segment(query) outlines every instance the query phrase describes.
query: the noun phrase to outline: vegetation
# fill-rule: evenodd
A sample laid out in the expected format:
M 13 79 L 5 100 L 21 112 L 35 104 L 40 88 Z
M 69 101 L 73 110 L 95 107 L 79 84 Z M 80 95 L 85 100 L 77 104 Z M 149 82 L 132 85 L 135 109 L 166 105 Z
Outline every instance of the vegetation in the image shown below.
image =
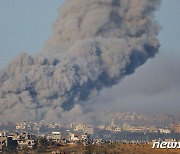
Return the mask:
M 40 153 L 46 152 L 47 149 L 49 145 L 47 139 L 42 137 L 42 138 L 39 139 L 38 144 L 38 150 L 36 150 Z
M 152 145 L 146 144 L 125 144 L 114 143 L 110 144 L 104 144 L 90 145 L 86 146 L 78 145 L 69 145 L 63 146 L 58 149 L 59 148 L 55 149 L 58 150 L 62 152 L 69 153 L 80 153 L 89 154 L 96 153 L 96 154 L 100 153 L 107 154 L 111 153 L 116 154 L 116 153 L 127 154 L 133 153 L 136 154 L 171 154 L 179 154 L 179 149 L 152 149 Z

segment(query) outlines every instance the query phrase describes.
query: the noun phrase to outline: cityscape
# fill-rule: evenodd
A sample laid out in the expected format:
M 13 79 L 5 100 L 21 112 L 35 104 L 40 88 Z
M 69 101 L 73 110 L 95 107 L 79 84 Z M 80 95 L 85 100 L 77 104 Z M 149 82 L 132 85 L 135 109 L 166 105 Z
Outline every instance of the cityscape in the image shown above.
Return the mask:
M 132 145 L 148 145 L 152 148 L 153 143 L 158 141 L 161 142 L 163 141 L 168 142 L 180 142 L 180 124 L 177 117 L 163 115 L 159 116 L 159 123 L 156 117 L 154 122 L 152 117 L 129 112 L 120 112 L 116 113 L 105 111 L 110 114 L 115 118 L 105 124 L 94 125 L 81 123 L 47 123 L 42 121 L 38 122 L 26 122 L 26 121 L 14 123 L 13 122 L 1 123 L 0 126 L 0 152 L 17 152 L 22 153 L 27 150 L 30 153 L 41 153 L 45 152 L 50 153 L 71 153 L 86 152 L 92 150 L 92 146 L 108 146 L 116 144 L 120 146 L 125 144 Z M 142 121 L 143 125 L 137 125 L 137 119 Z M 143 120 L 149 121 L 149 123 L 145 123 Z M 150 125 L 150 121 L 154 124 L 155 125 Z M 123 122 L 119 122 L 121 118 Z M 176 122 L 171 121 L 176 119 Z M 114 149 L 115 151 L 115 147 L 110 150 Z M 134 125 L 133 123 L 136 121 Z

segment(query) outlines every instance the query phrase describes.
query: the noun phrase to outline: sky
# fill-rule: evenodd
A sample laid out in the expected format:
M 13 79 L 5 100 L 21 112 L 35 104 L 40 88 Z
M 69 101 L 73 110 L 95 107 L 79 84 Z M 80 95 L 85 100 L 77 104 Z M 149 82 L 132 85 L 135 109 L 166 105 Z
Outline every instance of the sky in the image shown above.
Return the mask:
M 95 109 L 109 109 L 127 111 L 131 111 L 143 113 L 155 114 L 162 113 L 179 115 L 180 101 L 179 95 L 180 93 L 180 71 L 178 67 L 180 66 L 180 55 L 179 51 L 180 47 L 179 39 L 180 33 L 179 26 L 180 28 L 180 12 L 179 8 L 180 4 L 180 0 L 162 0 L 162 4 L 156 14 L 156 20 L 162 25 L 162 29 L 158 37 L 161 44 L 160 52 L 154 59 L 150 60 L 144 65 L 137 69 L 137 70 L 134 74 L 123 79 L 122 82 L 110 89 L 106 89 L 101 92 L 99 96 L 92 99 L 88 102 L 91 107 Z M 11 60 L 20 53 L 25 52 L 34 55 L 42 51 L 44 43 L 51 34 L 51 27 L 56 18 L 58 9 L 63 2 L 63 0 L 33 0 L 29 1 L 19 0 L 0 0 L 0 69 L 6 67 Z
M 61 4 L 62 4 L 63 0 L 32 0 L 28 1 L 22 0 L 0 0 L 0 68 L 5 67 L 17 54 L 22 53 L 28 53 L 33 55 L 38 52 L 42 51 L 43 46 L 48 37 L 51 33 L 51 29 L 52 25 L 56 18 L 58 9 Z

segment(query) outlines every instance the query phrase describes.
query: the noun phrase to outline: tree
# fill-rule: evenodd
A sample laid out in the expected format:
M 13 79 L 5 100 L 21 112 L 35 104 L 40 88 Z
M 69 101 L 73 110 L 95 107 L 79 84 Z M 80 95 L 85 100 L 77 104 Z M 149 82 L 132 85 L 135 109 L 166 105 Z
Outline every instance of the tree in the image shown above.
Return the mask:
M 46 151 L 48 147 L 48 142 L 46 138 L 44 136 L 42 139 L 41 137 L 38 141 L 38 152 L 42 153 L 40 152 L 46 152 Z
M 93 146 L 91 145 L 89 145 L 85 147 L 85 154 L 92 154 L 94 151 Z

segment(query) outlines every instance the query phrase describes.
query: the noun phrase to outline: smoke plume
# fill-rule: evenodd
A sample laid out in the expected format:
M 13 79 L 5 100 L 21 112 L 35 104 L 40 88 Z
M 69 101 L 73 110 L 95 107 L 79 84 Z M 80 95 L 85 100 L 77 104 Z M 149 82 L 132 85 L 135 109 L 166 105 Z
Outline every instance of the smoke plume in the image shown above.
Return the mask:
M 58 18 L 53 26 L 53 33 L 45 45 L 43 52 L 33 57 L 29 55 L 25 54 L 18 55 L 5 69 L 0 72 L 0 121 L 8 121 L 27 120 L 31 121 L 43 119 L 49 121 L 60 121 L 65 118 L 68 121 L 73 121 L 79 119 L 83 120 L 83 106 L 78 103 L 86 105 L 85 101 L 89 98 L 94 96 L 101 90 L 106 87 L 110 87 L 118 83 L 124 77 L 134 72 L 136 68 L 146 62 L 147 58 L 153 58 L 158 51 L 160 45 L 157 37 L 160 27 L 154 20 L 154 12 L 160 4 L 160 0 L 66 0 L 60 9 Z

